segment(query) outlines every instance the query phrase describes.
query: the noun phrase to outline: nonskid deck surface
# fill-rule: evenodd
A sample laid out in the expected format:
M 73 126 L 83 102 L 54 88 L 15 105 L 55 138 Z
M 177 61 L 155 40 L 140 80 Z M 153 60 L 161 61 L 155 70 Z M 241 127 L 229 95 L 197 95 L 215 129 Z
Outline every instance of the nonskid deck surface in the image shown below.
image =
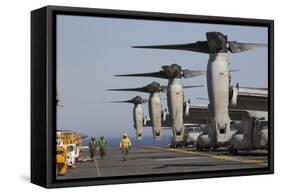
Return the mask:
M 59 180 L 64 179 L 86 178 L 97 177 L 123 176 L 130 175 L 138 175 L 151 174 L 168 173 L 206 171 L 234 169 L 259 168 L 267 167 L 268 163 L 268 156 L 266 151 L 258 151 L 248 154 L 243 153 L 236 156 L 232 156 L 225 150 L 211 151 L 213 152 L 203 151 L 198 152 L 191 148 L 175 149 L 171 149 L 167 147 L 149 146 L 144 146 L 131 149 L 127 161 L 123 161 L 122 155 L 120 150 L 115 148 L 107 148 L 107 152 L 105 158 L 101 159 L 98 155 L 93 162 L 89 162 L 77 163 L 75 169 L 68 169 L 66 175 L 57 177 Z M 83 152 L 83 158 L 89 158 L 89 152 Z

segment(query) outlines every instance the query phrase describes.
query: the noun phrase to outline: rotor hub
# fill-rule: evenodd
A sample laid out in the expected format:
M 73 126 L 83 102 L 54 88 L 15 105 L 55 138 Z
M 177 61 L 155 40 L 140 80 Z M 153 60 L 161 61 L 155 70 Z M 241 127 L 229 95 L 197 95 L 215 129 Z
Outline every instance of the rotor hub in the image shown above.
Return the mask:
M 206 34 L 207 38 L 207 42 L 210 54 L 211 53 L 216 53 L 223 52 L 227 52 L 228 48 L 227 41 L 227 36 L 219 32 L 207 32 Z
M 173 65 L 168 66 L 170 65 L 162 66 L 163 71 L 165 75 L 168 79 L 181 78 L 182 74 L 181 76 L 182 72 L 181 71 L 181 66 L 180 66 L 177 64 L 171 64 Z
M 151 83 L 146 86 L 145 87 L 147 91 L 147 92 L 152 93 L 156 92 L 160 92 L 161 88 L 159 83 L 157 82 L 153 82 Z

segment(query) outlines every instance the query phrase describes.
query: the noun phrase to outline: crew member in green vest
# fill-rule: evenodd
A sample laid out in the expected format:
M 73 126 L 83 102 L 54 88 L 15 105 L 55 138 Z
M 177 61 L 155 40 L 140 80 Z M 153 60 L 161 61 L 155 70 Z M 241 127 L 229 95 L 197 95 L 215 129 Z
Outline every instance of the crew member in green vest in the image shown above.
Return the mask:
M 90 160 L 93 161 L 94 159 L 95 152 L 97 147 L 97 140 L 93 137 L 91 137 L 89 143 L 89 148 L 90 156 Z
M 98 141 L 99 149 L 99 154 L 102 159 L 103 159 L 106 153 L 106 150 L 107 142 L 104 136 L 101 136 Z

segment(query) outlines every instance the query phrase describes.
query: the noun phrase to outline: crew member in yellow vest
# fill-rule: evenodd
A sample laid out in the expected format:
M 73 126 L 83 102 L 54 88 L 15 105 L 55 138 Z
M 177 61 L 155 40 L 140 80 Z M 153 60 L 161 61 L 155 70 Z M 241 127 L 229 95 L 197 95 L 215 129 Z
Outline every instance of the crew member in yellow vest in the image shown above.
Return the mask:
M 123 160 L 126 161 L 127 159 L 128 154 L 129 150 L 131 147 L 131 142 L 127 134 L 125 133 L 124 132 L 122 139 L 120 141 L 119 147 L 122 151 Z

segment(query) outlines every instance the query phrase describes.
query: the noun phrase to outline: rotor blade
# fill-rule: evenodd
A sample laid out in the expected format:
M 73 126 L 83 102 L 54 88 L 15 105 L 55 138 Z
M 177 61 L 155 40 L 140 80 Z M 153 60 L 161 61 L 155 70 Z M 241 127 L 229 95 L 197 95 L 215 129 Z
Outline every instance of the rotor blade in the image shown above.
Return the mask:
M 238 72 L 240 70 L 229 70 L 229 72 Z
M 206 71 L 198 71 L 186 69 L 184 70 L 182 70 L 183 77 L 186 78 L 190 78 L 203 75 L 206 75 Z
M 147 99 L 143 99 L 142 103 L 143 102 L 144 103 L 148 103 L 150 101 Z
M 106 103 L 135 103 L 131 100 L 127 100 L 123 101 L 110 101 Z
M 139 92 L 146 92 L 145 88 L 143 87 L 139 87 L 141 88 L 130 88 L 116 89 L 106 89 L 109 91 L 129 91 L 136 92 L 134 91 Z
M 245 51 L 252 50 L 256 48 L 268 47 L 267 46 L 267 44 L 263 44 L 247 43 L 241 43 L 234 41 L 229 41 L 228 43 L 229 47 L 229 51 L 233 53 L 239 53 Z
M 120 77 L 154 77 L 161 78 L 165 78 L 165 76 L 163 72 L 164 71 L 159 71 L 159 72 L 143 73 L 131 74 L 115 75 L 113 76 Z
M 183 88 L 191 88 L 200 87 L 204 87 L 204 85 L 194 85 L 192 86 L 183 86 Z
M 208 46 L 207 41 L 198 41 L 194 43 L 184 44 L 180 44 L 162 45 L 156 45 L 138 46 L 131 46 L 134 48 L 141 48 L 158 49 L 163 49 L 180 50 L 185 50 L 189 51 L 205 53 L 209 53 L 209 49 Z

